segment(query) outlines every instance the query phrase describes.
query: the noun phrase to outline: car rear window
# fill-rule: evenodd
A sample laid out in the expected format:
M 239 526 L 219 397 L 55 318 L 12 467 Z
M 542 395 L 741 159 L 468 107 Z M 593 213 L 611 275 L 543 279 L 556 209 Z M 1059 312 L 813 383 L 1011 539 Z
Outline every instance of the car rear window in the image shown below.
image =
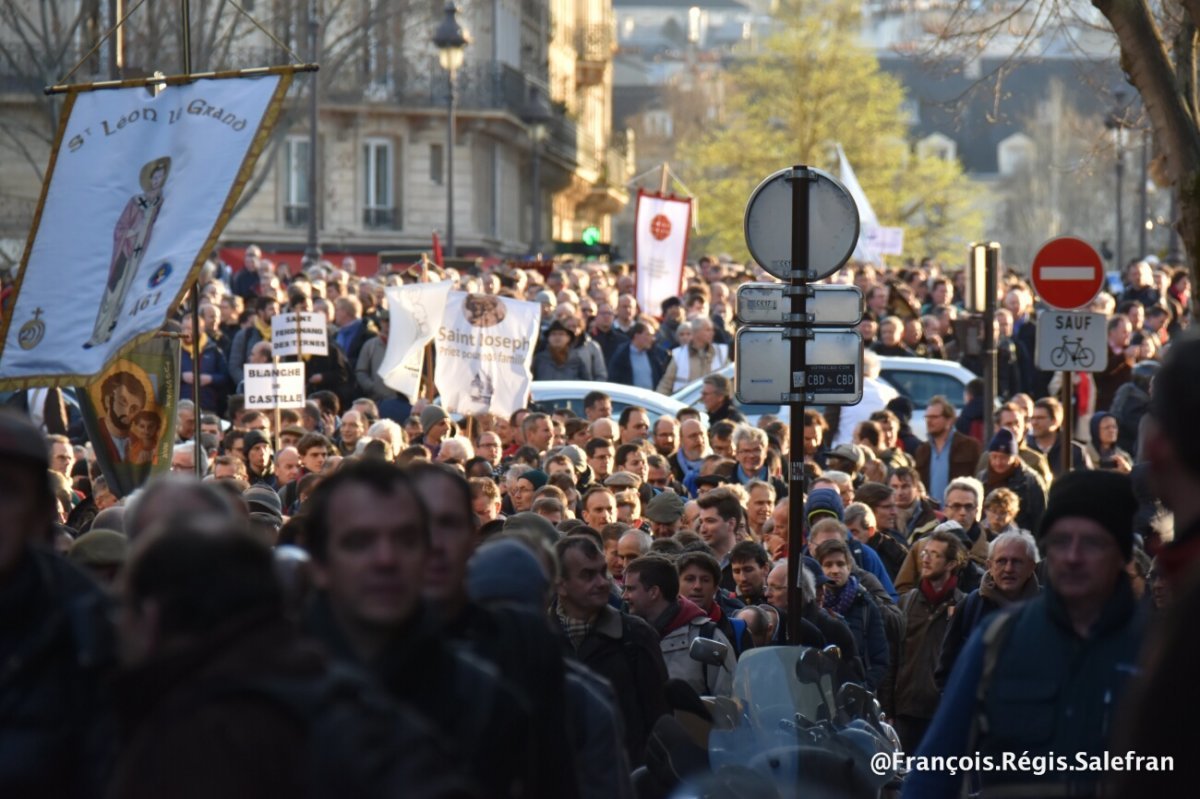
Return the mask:
M 895 370 L 882 370 L 881 375 L 884 379 L 918 408 L 926 407 L 930 399 L 938 395 L 943 395 L 954 405 L 961 407 L 964 402 L 964 385 L 955 376 L 929 372 L 897 369 Z

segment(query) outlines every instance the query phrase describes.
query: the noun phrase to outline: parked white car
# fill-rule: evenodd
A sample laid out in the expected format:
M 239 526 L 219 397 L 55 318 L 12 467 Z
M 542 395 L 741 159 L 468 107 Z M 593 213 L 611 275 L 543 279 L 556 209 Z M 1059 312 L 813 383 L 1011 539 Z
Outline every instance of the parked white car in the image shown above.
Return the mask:
M 542 411 L 548 411 L 554 408 L 569 408 L 580 417 L 584 418 L 584 397 L 591 391 L 602 391 L 612 399 L 614 419 L 619 417 L 624 408 L 633 405 L 644 407 L 647 411 L 652 425 L 660 417 L 666 415 L 674 418 L 679 410 L 687 408 L 688 404 L 671 397 L 649 390 L 623 384 L 593 381 L 548 380 L 531 382 L 531 406 Z M 708 423 L 707 414 L 701 409 L 701 422 L 707 427 Z
M 891 356 L 880 356 L 880 377 L 913 403 L 914 411 L 910 424 L 914 434 L 923 440 L 926 436 L 924 411 L 930 399 L 938 395 L 946 396 L 960 410 L 965 403 L 965 387 L 977 375 L 957 362 L 945 360 Z M 790 422 L 790 410 L 787 405 L 765 404 L 743 405 L 735 400 L 733 404 L 755 425 L 761 416 L 769 414 Z M 700 407 L 699 398 L 703 380 L 695 380 L 671 396 L 684 404 Z M 718 372 L 730 379 L 734 379 L 734 365 L 729 365 Z M 823 410 L 823 406 L 815 405 L 818 409 Z

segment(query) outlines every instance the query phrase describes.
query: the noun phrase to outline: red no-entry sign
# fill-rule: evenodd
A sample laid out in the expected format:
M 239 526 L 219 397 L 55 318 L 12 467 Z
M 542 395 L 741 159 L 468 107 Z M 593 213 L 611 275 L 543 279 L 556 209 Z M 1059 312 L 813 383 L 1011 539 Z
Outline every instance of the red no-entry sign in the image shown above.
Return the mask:
M 1043 245 L 1035 257 L 1031 271 L 1031 279 L 1038 296 L 1048 305 L 1059 310 L 1070 310 L 1086 305 L 1096 296 L 1104 280 L 1104 271 L 1102 259 L 1095 249 L 1082 239 L 1066 236 L 1053 239 Z

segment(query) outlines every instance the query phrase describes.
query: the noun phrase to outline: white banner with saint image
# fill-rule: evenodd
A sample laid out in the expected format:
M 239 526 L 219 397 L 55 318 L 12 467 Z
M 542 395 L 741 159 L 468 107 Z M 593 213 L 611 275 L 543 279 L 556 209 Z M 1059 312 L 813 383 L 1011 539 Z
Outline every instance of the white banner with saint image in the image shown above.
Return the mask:
M 435 383 L 441 396 L 442 406 L 451 412 L 466 414 L 489 412 L 507 417 L 525 405 L 532 379 L 531 365 L 539 328 L 541 309 L 539 304 L 501 297 L 453 291 L 449 293 L 443 320 L 437 330 Z
M 158 331 L 198 271 L 224 225 L 273 124 L 292 75 L 288 73 L 251 78 L 208 79 L 163 88 L 156 96 L 141 86 L 70 93 L 33 227 L 17 278 L 12 315 L 0 325 L 0 383 L 7 385 L 84 383 L 135 339 Z

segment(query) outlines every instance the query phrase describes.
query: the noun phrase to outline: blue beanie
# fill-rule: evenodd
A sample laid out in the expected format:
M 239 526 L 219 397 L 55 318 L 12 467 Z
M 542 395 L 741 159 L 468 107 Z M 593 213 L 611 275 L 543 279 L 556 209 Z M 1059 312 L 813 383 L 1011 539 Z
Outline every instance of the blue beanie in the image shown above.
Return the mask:
M 818 512 L 834 516 L 840 523 L 844 517 L 844 506 L 840 495 L 834 488 L 818 488 L 810 492 L 805 507 L 804 519 L 811 525 L 813 515 Z
M 516 602 L 538 612 L 543 612 L 549 580 L 537 558 L 526 545 L 512 538 L 500 537 L 488 541 L 478 548 L 468 563 L 467 589 L 471 600 L 483 602 L 498 600 Z

